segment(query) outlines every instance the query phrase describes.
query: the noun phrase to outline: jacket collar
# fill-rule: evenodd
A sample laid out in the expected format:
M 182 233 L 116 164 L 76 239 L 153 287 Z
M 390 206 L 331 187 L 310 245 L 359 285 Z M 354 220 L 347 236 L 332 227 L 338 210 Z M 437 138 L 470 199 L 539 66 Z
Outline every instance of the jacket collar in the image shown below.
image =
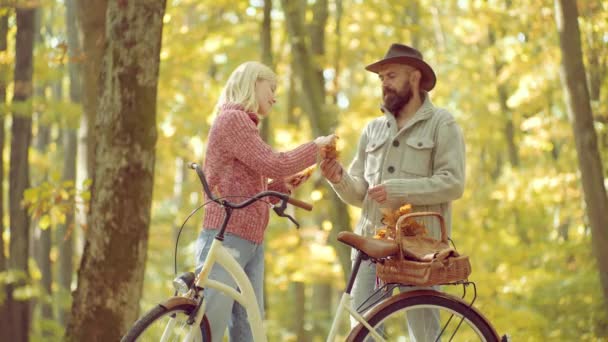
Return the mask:
M 256 126 L 258 125 L 260 120 L 258 115 L 254 112 L 245 110 L 244 106 L 240 104 L 236 103 L 226 103 L 221 106 L 221 110 L 223 111 L 230 110 L 236 110 L 245 112 L 254 123 Z
M 408 121 L 404 127 L 399 131 L 404 131 L 419 121 L 423 121 L 429 119 L 433 115 L 435 108 L 430 99 L 429 93 L 424 93 L 424 100 L 421 106 L 412 117 Z M 390 127 L 394 127 L 395 131 L 397 128 L 397 123 L 394 115 L 383 105 L 381 105 L 381 110 L 384 115 L 385 119 L 390 123 Z

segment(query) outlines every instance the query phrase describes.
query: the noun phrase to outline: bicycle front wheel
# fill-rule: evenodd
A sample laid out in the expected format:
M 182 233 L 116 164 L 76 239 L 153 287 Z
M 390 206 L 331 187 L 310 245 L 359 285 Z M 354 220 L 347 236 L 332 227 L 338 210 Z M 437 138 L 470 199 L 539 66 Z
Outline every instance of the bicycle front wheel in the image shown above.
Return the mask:
M 499 337 L 487 319 L 473 307 L 456 297 L 441 292 L 426 290 L 420 290 L 398 294 L 391 297 L 370 310 L 365 319 L 384 340 L 389 341 L 476 341 L 492 342 L 499 341 Z M 359 324 L 350 334 L 348 341 L 374 341 L 368 329 Z
M 138 341 L 142 342 L 155 341 L 182 341 L 193 327 L 187 323 L 190 314 L 196 307 L 196 301 L 182 297 L 173 297 L 164 303 L 159 304 L 139 319 L 121 340 L 121 342 L 131 342 Z M 202 342 L 210 342 L 211 338 L 209 324 L 206 316 L 204 316 L 199 329 Z

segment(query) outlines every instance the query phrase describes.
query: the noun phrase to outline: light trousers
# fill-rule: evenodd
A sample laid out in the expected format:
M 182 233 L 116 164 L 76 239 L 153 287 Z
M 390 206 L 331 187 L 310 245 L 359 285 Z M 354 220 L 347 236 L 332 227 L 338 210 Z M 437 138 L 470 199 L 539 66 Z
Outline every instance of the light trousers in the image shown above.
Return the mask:
M 206 304 L 206 315 L 209 321 L 212 338 L 212 342 L 221 342 L 227 326 L 229 333 L 229 342 L 246 342 L 253 341 L 253 338 L 246 311 L 242 305 L 217 290 L 206 288 L 204 292 Z M 231 234 L 225 233 L 224 245 L 244 270 L 252 284 L 258 303 L 262 318 L 264 317 L 263 306 L 264 256 L 264 245 L 254 243 Z M 203 229 L 196 242 L 196 273 L 200 271 L 216 234 L 219 230 Z M 227 271 L 222 268 L 219 264 L 215 264 L 209 274 L 209 278 L 226 284 L 236 289 L 237 285 Z

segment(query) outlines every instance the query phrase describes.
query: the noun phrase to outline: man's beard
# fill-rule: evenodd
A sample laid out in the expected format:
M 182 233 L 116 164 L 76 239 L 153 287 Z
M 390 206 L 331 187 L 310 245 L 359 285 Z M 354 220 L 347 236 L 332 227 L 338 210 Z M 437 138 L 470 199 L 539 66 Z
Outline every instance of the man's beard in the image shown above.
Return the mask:
M 411 99 L 413 95 L 411 87 L 407 86 L 407 89 L 401 92 L 397 92 L 391 89 L 384 87 L 383 89 L 384 107 L 392 113 L 396 117 L 398 117 L 401 110 Z

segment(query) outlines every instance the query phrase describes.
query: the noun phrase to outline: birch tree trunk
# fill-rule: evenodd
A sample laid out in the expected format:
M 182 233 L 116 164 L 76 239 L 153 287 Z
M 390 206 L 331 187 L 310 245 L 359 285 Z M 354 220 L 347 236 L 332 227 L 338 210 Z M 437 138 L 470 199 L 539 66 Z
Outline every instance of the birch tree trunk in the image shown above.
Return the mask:
M 82 62 L 82 86 L 83 92 L 82 101 L 83 113 L 81 117 L 78 131 L 77 164 L 76 184 L 79 190 L 83 190 L 82 186 L 85 181 L 93 177 L 95 150 L 95 138 L 93 131 L 99 99 L 99 82 L 102 59 L 105 42 L 106 12 L 108 0 L 72 0 L 75 6 L 77 21 L 82 31 L 82 51 L 79 58 Z M 88 226 L 87 221 L 88 215 L 86 205 L 77 204 L 76 217 L 76 226 L 83 227 Z M 78 253 L 82 251 L 85 236 L 77 240 Z M 82 197 L 77 202 L 82 203 Z
M 51 320 L 53 313 L 52 307 L 50 304 L 50 296 L 52 292 L 52 280 L 51 259 L 50 255 L 52 242 L 51 235 L 51 227 L 49 226 L 43 228 L 39 224 L 38 220 L 32 220 L 31 227 L 33 234 L 30 245 L 32 254 L 41 273 L 40 285 L 43 290 L 41 293 L 41 298 L 31 301 L 31 311 L 32 315 L 47 320 Z M 33 138 L 32 145 L 39 156 L 44 159 L 47 158 L 49 144 L 51 139 L 50 128 L 44 114 L 48 115 L 44 108 L 39 108 L 33 111 L 33 125 L 37 133 Z M 52 36 L 52 30 L 48 24 L 44 22 L 44 14 L 43 10 L 39 8 L 36 12 L 34 29 L 35 39 L 35 45 L 44 46 L 45 35 L 41 32 L 45 31 Z M 33 172 L 30 176 L 30 181 L 35 188 L 48 181 L 49 170 L 45 168 L 40 168 L 37 172 Z M 34 88 L 34 97 L 35 101 L 44 101 L 47 88 L 55 90 L 54 87 L 50 87 L 48 82 L 37 82 Z M 42 327 L 42 336 L 48 338 L 50 335 L 48 330 Z M 51 8 L 49 12 L 52 21 L 53 12 Z M 36 316 L 37 310 L 40 310 L 40 316 Z
M 91 210 L 89 218 L 89 227 L 72 307 L 72 318 L 68 324 L 67 337 L 68 341 L 117 341 L 137 318 L 140 298 L 142 294 L 144 271 L 148 241 L 157 134 L 156 127 L 156 105 L 160 47 L 165 4 L 165 0 L 142 0 L 135 2 L 109 2 L 107 10 L 107 45 L 105 50 L 101 77 L 102 95 L 96 119 L 96 145 L 95 168 L 91 193 Z
M 84 91 L 83 104 L 84 112 L 80 135 L 86 142 L 86 168 L 89 178 L 93 173 L 94 167 L 95 145 L 94 135 L 92 134 L 95 123 L 95 118 L 98 107 L 99 99 L 99 80 L 101 69 L 101 65 L 106 37 L 106 12 L 108 0 L 75 0 L 78 19 L 80 25 L 83 33 L 83 51 L 84 55 L 83 64 L 83 87 Z
M 29 250 L 29 218 L 26 210 L 22 205 L 24 191 L 29 187 L 29 149 L 31 138 L 31 105 L 28 101 L 32 94 L 33 55 L 34 35 L 35 9 L 23 8 L 17 8 L 17 33 L 16 37 L 13 104 L 19 109 L 13 112 L 9 178 L 10 188 L 9 192 L 10 224 L 11 228 L 10 243 L 9 269 L 19 274 L 16 282 L 9 284 L 7 291 L 7 302 L 10 312 L 9 331 L 11 332 L 8 340 L 16 342 L 28 341 L 30 319 L 29 300 L 16 300 L 13 296 L 13 291 L 30 281 L 28 262 Z
M 66 0 L 65 4 L 66 10 L 66 18 L 67 38 L 69 62 L 68 63 L 69 85 L 69 98 L 72 103 L 81 103 L 81 67 L 78 61 L 81 51 L 78 30 L 76 23 L 75 0 Z M 74 266 L 74 233 L 75 229 L 74 220 L 74 211 L 66 214 L 66 224 L 58 226 L 56 238 L 59 253 L 58 260 L 58 292 L 61 294 L 70 293 Z M 64 155 L 62 179 L 64 181 L 76 182 L 77 129 L 76 128 L 67 123 L 63 129 L 63 145 Z M 69 312 L 62 307 L 58 307 L 58 320 L 62 326 L 66 325 Z
M 49 298 L 52 293 L 51 248 L 52 243 L 50 226 L 42 227 L 38 224 L 38 220 L 33 220 L 31 227 L 34 237 L 31 245 L 34 249 L 32 253 L 35 259 L 41 274 L 40 285 L 44 291 L 41 294 L 41 300 L 36 300 L 32 301 L 32 312 L 36 312 L 35 308 L 40 307 L 40 318 L 50 320 L 53 313 L 51 305 L 45 299 Z M 48 148 L 50 141 L 50 128 L 43 123 L 44 113 L 39 112 L 35 114 L 34 125 L 38 130 L 33 142 L 34 148 L 42 158 L 47 158 Z M 48 181 L 48 170 L 42 170 L 36 175 L 31 175 L 33 186 L 36 187 Z M 38 98 L 43 98 L 45 88 L 37 86 L 35 92 Z M 49 337 L 48 331 L 43 331 L 43 337 Z M 42 44 L 41 40 L 37 41 Z
M 562 54 L 561 74 L 568 110 L 573 126 L 574 136 L 582 182 L 586 211 L 592 231 L 592 246 L 597 262 L 600 280 L 604 297 L 604 307 L 608 313 L 608 250 L 606 246 L 608 242 L 608 201 L 602 171 L 602 163 L 598 147 L 586 78 L 585 68 L 583 62 L 580 33 L 578 23 L 578 11 L 575 0 L 555 0 L 556 23 L 559 35 Z

